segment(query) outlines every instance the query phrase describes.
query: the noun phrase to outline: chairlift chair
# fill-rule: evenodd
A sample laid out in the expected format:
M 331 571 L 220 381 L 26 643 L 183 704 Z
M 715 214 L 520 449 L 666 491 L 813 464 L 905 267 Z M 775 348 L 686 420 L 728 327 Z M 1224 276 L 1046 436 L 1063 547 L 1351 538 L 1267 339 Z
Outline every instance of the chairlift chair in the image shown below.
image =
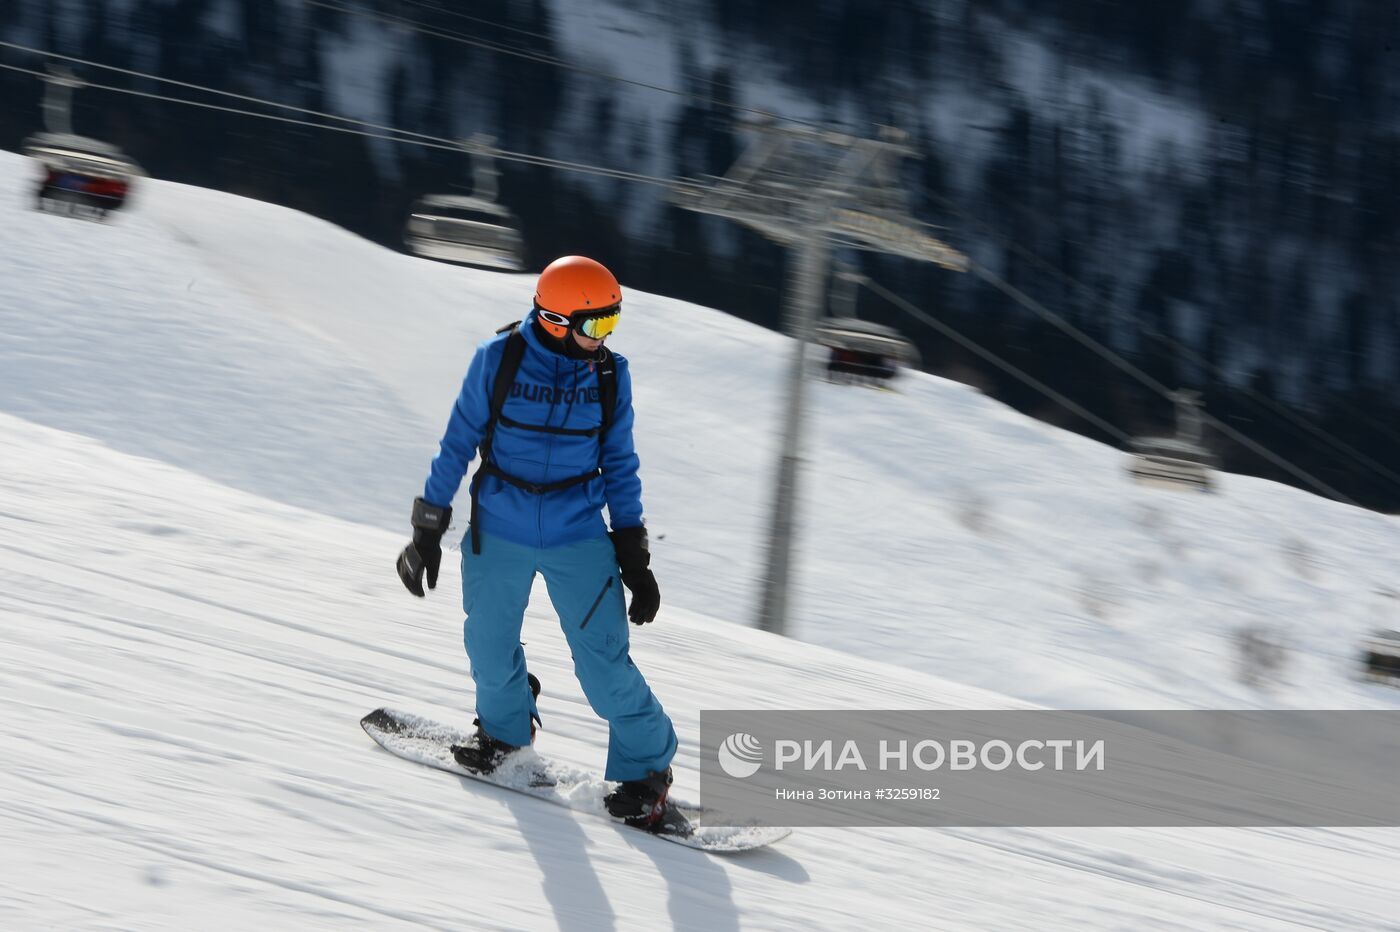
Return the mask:
M 1132 440 L 1132 454 L 1128 467 L 1131 476 L 1140 483 L 1165 488 L 1210 491 L 1214 488 L 1213 472 L 1218 469 L 1219 460 L 1201 444 L 1200 396 L 1197 392 L 1181 391 L 1171 395 L 1177 407 L 1177 434 L 1172 437 L 1139 437 Z
M 1134 452 L 1128 468 L 1132 476 L 1142 484 L 1175 489 L 1191 489 L 1210 492 L 1214 487 L 1212 473 L 1219 464 L 1214 456 L 1196 445 L 1178 442 L 1175 438 L 1138 438 L 1133 441 Z
M 524 271 L 524 240 L 513 214 L 508 208 L 483 198 L 445 194 L 423 196 L 414 203 L 406 223 L 404 238 L 406 247 L 414 254 L 425 258 L 509 271 Z
M 1378 630 L 1363 640 L 1362 646 L 1363 660 L 1367 677 L 1378 682 L 1385 682 L 1400 685 L 1400 630 Z
M 826 365 L 828 378 L 835 382 L 866 384 L 886 384 L 896 375 L 899 367 L 918 366 L 919 356 L 912 343 L 893 327 L 851 317 L 833 317 L 818 323 L 814 341 L 831 351 Z
M 44 176 L 37 189 L 37 207 L 42 210 L 51 210 L 102 218 L 109 212 L 126 206 L 135 179 L 143 173 L 137 163 L 115 146 L 92 138 L 65 133 L 42 132 L 31 136 L 23 142 L 22 153 L 36 160 L 44 168 Z

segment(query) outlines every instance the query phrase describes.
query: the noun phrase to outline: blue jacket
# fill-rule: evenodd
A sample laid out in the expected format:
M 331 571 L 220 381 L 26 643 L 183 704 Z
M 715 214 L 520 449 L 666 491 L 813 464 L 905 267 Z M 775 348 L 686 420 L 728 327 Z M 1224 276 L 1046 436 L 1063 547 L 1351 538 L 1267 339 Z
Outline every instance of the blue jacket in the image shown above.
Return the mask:
M 617 378 L 617 401 L 613 420 L 601 445 L 597 437 L 560 435 L 496 425 L 492 446 L 494 463 L 505 473 L 538 484 L 562 481 L 601 466 L 603 476 L 570 488 L 537 496 L 492 476 L 482 476 L 477 519 L 483 531 L 529 547 L 554 547 L 605 536 L 607 530 L 600 512 L 606 504 L 614 530 L 643 524 L 639 463 L 632 437 L 634 418 L 628 361 L 614 352 Z M 598 378 L 591 363 L 571 359 L 541 344 L 530 316 L 519 326 L 527 346 L 502 414 L 515 421 L 531 425 L 588 429 L 601 425 Z M 422 494 L 427 502 L 442 507 L 450 505 L 483 437 L 490 415 L 490 400 L 508 334 L 499 334 L 477 346 Z

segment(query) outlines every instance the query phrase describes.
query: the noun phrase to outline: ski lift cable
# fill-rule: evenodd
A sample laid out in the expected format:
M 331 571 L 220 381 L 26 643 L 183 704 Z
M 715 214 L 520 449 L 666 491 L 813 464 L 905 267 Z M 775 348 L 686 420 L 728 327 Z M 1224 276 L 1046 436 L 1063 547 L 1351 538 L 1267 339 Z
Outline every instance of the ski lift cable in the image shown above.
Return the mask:
M 348 126 L 337 126 L 273 114 L 241 109 L 134 89 L 87 82 L 85 88 L 111 92 L 257 118 L 288 124 L 432 148 L 461 151 L 462 145 L 448 140 L 435 141 L 430 138 L 409 138 L 405 136 L 374 133 Z M 48 73 L 25 67 L 0 63 L 0 69 L 23 73 L 46 79 Z M 135 76 L 163 80 L 157 76 L 130 72 Z M 286 107 L 290 106 L 268 101 L 256 101 L 271 106 Z M 350 118 L 336 117 L 356 124 L 361 122 Z M 186 86 L 205 91 L 214 90 L 191 85 Z
M 547 33 L 538 32 L 472 15 L 419 0 L 399 0 L 400 5 L 412 6 L 444 15 L 493 27 L 501 30 L 534 38 L 549 40 L 555 38 Z
M 1306 418 L 1247 386 L 1240 388 L 1246 396 L 1262 407 L 1269 409 L 1328 442 L 1347 456 L 1381 474 L 1400 486 L 1400 475 L 1391 470 Z M 931 196 L 947 208 L 973 223 L 1021 256 L 1073 288 L 1086 294 L 1092 293 L 1087 286 L 1049 261 L 967 212 L 950 199 L 935 192 L 930 192 Z M 1227 378 L 1227 373 L 1222 368 L 1206 359 L 1192 348 L 1169 336 L 1147 326 L 1142 331 L 1145 335 L 1168 343 L 1190 358 L 1194 362 L 1210 369 L 1219 376 Z M 1400 435 L 1359 408 L 1347 408 L 1350 412 L 1360 415 L 1363 420 L 1393 437 L 1400 439 Z
M 1062 317 L 1002 279 L 990 270 L 974 261 L 969 261 L 969 270 L 1031 311 L 1049 322 L 1094 353 L 1170 401 L 1174 393 L 1162 383 L 1111 349 L 1072 325 Z M 1206 412 L 1202 412 L 1202 419 L 1209 424 L 1327 497 L 1359 508 L 1359 503 L 1272 451 Z
M 540 32 L 465 13 L 425 0 L 398 0 L 399 6 L 410 6 L 434 13 L 479 24 L 504 31 L 536 39 L 552 41 L 557 37 L 549 33 Z M 720 86 L 720 82 L 704 77 L 698 79 L 713 88 Z M 712 102 L 727 107 L 732 106 L 730 102 L 708 98 Z M 671 88 L 656 88 L 668 93 L 684 93 Z M 524 48 L 522 51 L 533 54 L 543 54 Z M 564 62 L 561 58 L 559 65 L 569 67 L 570 63 Z M 506 54 L 513 54 L 503 49 Z
M 969 270 L 1020 304 L 1052 324 L 1078 342 L 1163 397 L 1170 400 L 1172 390 L 1150 375 L 1040 303 L 1004 280 L 988 268 L 969 258 Z
M 1098 427 L 1116 439 L 1126 448 L 1131 448 L 1134 438 L 1128 434 L 994 353 L 986 349 L 916 305 L 872 279 L 858 272 L 852 272 L 851 278 L 909 315 L 938 331 L 1014 377 L 1059 405 Z M 1288 528 L 1271 515 L 1259 514 L 1256 510 L 1255 515 L 1285 536 Z
M 597 77 L 657 92 L 669 94 L 694 102 L 710 104 L 772 120 L 779 120 L 820 129 L 824 127 L 816 123 L 785 117 L 760 108 L 747 107 L 708 95 L 695 93 L 626 77 L 604 70 L 574 63 L 546 53 L 516 48 L 454 31 L 436 28 L 412 19 L 353 8 L 323 0 L 300 0 L 305 5 L 370 19 L 385 24 L 397 25 L 422 34 Z
M 1130 448 L 1134 439 L 1126 433 L 992 352 L 984 348 L 898 294 L 860 273 L 853 273 L 855 280 L 904 312 L 938 331 L 1019 380 L 1061 406 L 1095 425 L 1117 439 L 1123 445 Z M 1251 508 L 1255 517 L 1274 527 L 1285 538 L 1290 529 L 1271 515 Z M 1387 522 L 1384 527 L 1393 532 L 1394 528 Z M 1242 438 L 1244 442 L 1253 444 L 1248 438 Z M 1262 454 L 1269 453 L 1261 447 Z
M 1360 450 L 1274 400 L 1246 386 L 1242 389 L 1256 403 L 1289 420 L 1328 444 L 1341 453 L 1387 479 L 1395 488 L 1400 488 L 1400 475 Z M 1226 374 L 1225 370 L 1185 344 L 1152 328 L 1148 328 L 1143 331 L 1145 335 L 1171 345 L 1195 364 L 1207 368 L 1223 378 Z
M 1041 304 L 1018 290 L 975 262 L 970 262 L 969 269 L 1028 309 L 1052 323 L 1099 355 L 1170 400 L 1172 393 L 1160 383 L 1110 349 L 1076 328 Z M 1203 411 L 1202 420 L 1329 498 L 1365 510 L 1360 504 L 1236 429 Z M 1396 533 L 1396 527 L 1377 514 L 1389 533 Z
M 1266 407 L 1314 433 L 1329 440 L 1336 448 L 1398 481 L 1400 476 L 1382 466 L 1360 451 L 1293 411 L 1246 385 L 1238 389 L 1262 407 Z M 985 222 L 973 216 L 942 195 L 931 193 L 933 197 L 955 212 L 974 223 L 1025 258 L 1078 290 L 1089 293 L 1087 286 L 1034 252 L 1005 236 Z M 1211 363 L 1193 349 L 1180 341 L 1148 326 L 1141 330 L 1147 336 L 1166 342 L 1191 357 L 1192 361 L 1209 368 L 1218 375 L 1228 380 L 1228 374 L 1219 366 Z M 1346 409 L 1377 429 L 1396 439 L 1400 439 L 1400 434 L 1389 425 L 1374 418 L 1361 408 L 1351 407 Z M 1035 213 L 1022 205 L 1015 205 L 1024 212 Z M 1158 290 L 1153 288 L 1153 293 L 1166 297 Z
M 300 0 L 304 5 L 376 21 L 383 24 L 400 26 L 410 31 L 540 63 L 555 66 L 654 89 L 668 90 L 664 88 L 656 88 L 646 83 L 624 78 L 599 69 L 574 64 L 544 52 L 502 44 L 498 42 L 438 27 L 399 15 L 386 14 L 322 0 Z
M 109 71 L 224 97 L 260 104 L 312 116 L 325 118 L 441 143 L 450 144 L 452 140 L 441 137 L 399 129 L 326 112 L 268 100 L 254 96 L 222 90 L 139 71 L 93 61 L 74 56 L 12 42 L 0 40 L 1 47 Z M 463 148 L 458 142 L 456 148 Z
M 1125 445 L 1131 443 L 1132 438 L 1119 428 L 967 337 L 902 297 L 863 275 L 856 273 L 851 277 L 900 309 L 997 367 L 1081 418 L 1099 428 Z
M 395 134 L 406 138 L 401 141 L 420 140 L 461 151 L 470 148 L 467 144 L 459 140 L 404 129 L 286 103 L 169 78 L 149 73 L 93 61 L 74 56 L 16 43 L 0 40 L 1 47 L 56 59 L 210 94 L 311 116 L 334 120 L 344 123 Z M 125 89 L 88 83 L 89 87 L 120 92 Z M 181 102 L 198 106 L 201 102 L 189 100 L 177 100 Z M 496 155 L 498 150 L 483 146 Z M 260 114 L 232 111 L 255 116 Z
M 88 82 L 86 88 L 111 92 L 262 119 L 287 124 L 426 148 L 460 152 L 464 148 L 459 142 L 431 137 L 390 128 L 388 133 L 371 132 L 351 126 L 339 126 L 187 99 L 133 89 Z M 676 188 L 676 180 L 529 154 L 492 148 L 491 156 L 502 160 L 571 172 L 653 185 L 672 189 Z M 0 62 L 0 69 L 27 74 L 43 79 L 48 77 L 46 72 Z M 375 125 L 345 117 L 334 117 L 349 123 L 370 126 Z M 276 107 L 290 106 L 260 99 L 264 105 Z M 158 79 L 156 75 L 143 75 L 137 72 L 136 76 Z M 199 90 L 214 91 L 196 86 L 191 86 Z
M 137 78 L 145 79 L 297 113 L 339 121 L 349 126 L 341 127 L 224 106 L 117 86 L 86 82 L 85 87 L 291 124 L 428 148 L 461 152 L 470 148 L 461 141 L 403 129 L 354 118 L 176 80 L 145 72 L 108 65 L 71 56 L 0 40 L 0 46 L 116 72 Z M 500 160 L 675 189 L 681 184 L 672 179 L 489 147 L 482 150 Z M 0 63 L 0 68 L 49 79 L 47 72 Z M 782 202 L 782 197 L 751 192 L 750 199 Z M 351 128 L 356 126 L 383 132 L 365 132 Z
M 975 261 L 970 261 L 968 269 L 1031 311 L 1049 322 L 1084 346 L 1168 400 L 1172 400 L 1173 392 L 1160 382 L 1115 352 L 1076 327 Z M 1361 508 L 1357 502 L 1241 432 L 1204 411 L 1202 417 L 1204 421 L 1327 497 Z
M 459 140 L 408 130 L 364 120 L 169 78 L 147 72 L 119 67 L 41 48 L 0 40 L 0 47 L 51 58 L 237 100 L 395 134 L 391 137 L 362 134 L 374 138 L 405 142 L 421 139 L 428 148 L 468 150 L 469 146 Z M 674 179 L 663 179 L 615 169 L 609 169 L 486 147 L 484 151 L 499 159 L 562 169 L 675 188 L 679 183 Z M 135 90 L 89 83 L 91 88 L 205 107 L 201 102 L 180 98 L 169 98 Z M 745 196 L 751 200 L 768 200 L 776 204 L 785 202 L 783 196 L 749 191 Z M 759 114 L 777 120 L 775 115 L 720 101 L 712 102 L 738 110 Z M 241 110 L 224 108 L 226 112 L 258 117 L 267 115 Z M 913 225 L 932 230 L 940 230 L 944 228 L 911 219 Z M 3 67 L 44 77 L 43 73 L 12 66 Z M 786 122 L 809 126 L 818 125 L 784 118 Z M 657 89 L 684 96 L 695 96 L 665 88 Z M 320 124 L 306 123 L 302 125 L 333 129 Z M 221 109 L 209 104 L 210 109 Z

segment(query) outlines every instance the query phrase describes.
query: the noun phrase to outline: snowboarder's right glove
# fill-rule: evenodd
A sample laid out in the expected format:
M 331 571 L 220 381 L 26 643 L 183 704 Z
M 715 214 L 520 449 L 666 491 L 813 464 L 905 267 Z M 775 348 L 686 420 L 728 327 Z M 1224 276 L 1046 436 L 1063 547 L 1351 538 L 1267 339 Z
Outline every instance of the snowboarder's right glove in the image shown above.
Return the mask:
M 649 565 L 650 558 L 647 532 L 644 526 L 614 530 L 610 533 L 618 562 L 622 582 L 632 594 L 632 601 L 628 611 L 629 620 L 634 624 L 641 625 L 653 621 L 659 609 L 660 603 L 659 587 Z
M 399 576 L 408 590 L 416 596 L 424 597 L 423 578 L 426 571 L 428 589 L 435 589 L 442 557 L 441 540 L 450 522 L 452 509 L 431 505 L 419 496 L 414 502 L 411 521 L 414 531 L 412 541 L 400 554 L 396 566 Z

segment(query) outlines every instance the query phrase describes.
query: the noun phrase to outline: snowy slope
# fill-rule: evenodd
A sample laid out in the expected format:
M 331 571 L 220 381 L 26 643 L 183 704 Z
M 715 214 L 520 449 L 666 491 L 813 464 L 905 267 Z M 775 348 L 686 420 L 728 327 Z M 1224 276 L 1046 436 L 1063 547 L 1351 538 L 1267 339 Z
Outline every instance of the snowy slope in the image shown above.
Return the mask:
M 426 604 L 408 599 L 388 568 L 397 535 L 269 501 L 73 435 L 0 414 L 6 468 L 0 476 L 0 691 L 10 712 L 0 723 L 6 758 L 0 779 L 0 927 L 187 929 L 399 927 L 529 929 L 1182 928 L 1379 928 L 1394 918 L 1393 872 L 1400 841 L 1392 831 L 1102 830 L 803 830 L 771 849 L 723 861 L 399 760 L 375 748 L 356 726 L 359 713 L 383 701 L 459 720 L 469 714 L 470 688 L 454 605 L 461 590 L 451 575 Z M 790 706 L 1005 708 L 1000 696 L 673 610 L 635 638 L 634 655 L 667 705 L 684 740 L 676 793 L 694 798 L 697 767 L 693 749 L 700 708 L 769 704 L 776 693 Z M 569 656 L 543 599 L 536 599 L 525 628 L 532 667 L 545 682 L 548 751 L 580 766 L 599 766 L 606 737 L 571 679 Z
M 528 300 L 529 279 L 468 272 L 391 255 L 287 210 L 153 182 L 136 211 L 102 227 L 23 209 L 24 164 L 0 155 L 0 695 L 12 712 L 0 722 L 0 927 L 5 928 L 596 928 L 1382 928 L 1395 917 L 1395 831 L 1101 830 L 802 830 L 772 850 L 716 860 L 405 763 L 373 748 L 355 721 L 383 701 L 460 721 L 472 708 L 453 573 L 422 603 L 403 593 L 390 565 L 472 341 Z M 1386 705 L 1394 695 L 1351 682 L 1345 670 L 1394 526 L 1266 483 L 1231 481 L 1220 500 L 1163 498 L 1121 483 L 1114 453 L 1019 417 L 954 384 L 918 378 L 902 396 L 820 388 L 798 633 L 844 651 L 745 629 L 750 554 L 757 553 L 782 339 L 705 310 L 634 294 L 617 347 L 635 360 L 642 412 L 639 434 L 666 607 L 658 623 L 636 634 L 634 652 L 682 733 L 677 794 L 695 795 L 698 712 L 719 706 L 1008 708 L 1027 698 L 1065 703 Z M 526 622 L 531 667 L 544 679 L 547 750 L 578 766 L 598 766 L 604 735 L 572 680 L 567 650 L 541 597 Z M 1293 684 L 1257 697 L 1229 684 L 1228 622 L 1287 614 L 1300 624 Z M 1102 574 L 1100 618 L 1073 591 L 1089 571 Z M 1175 553 L 1183 564 L 1135 577 L 1132 562 Z M 1308 542 L 1309 554 L 1289 562 L 1276 551 L 1287 534 Z

